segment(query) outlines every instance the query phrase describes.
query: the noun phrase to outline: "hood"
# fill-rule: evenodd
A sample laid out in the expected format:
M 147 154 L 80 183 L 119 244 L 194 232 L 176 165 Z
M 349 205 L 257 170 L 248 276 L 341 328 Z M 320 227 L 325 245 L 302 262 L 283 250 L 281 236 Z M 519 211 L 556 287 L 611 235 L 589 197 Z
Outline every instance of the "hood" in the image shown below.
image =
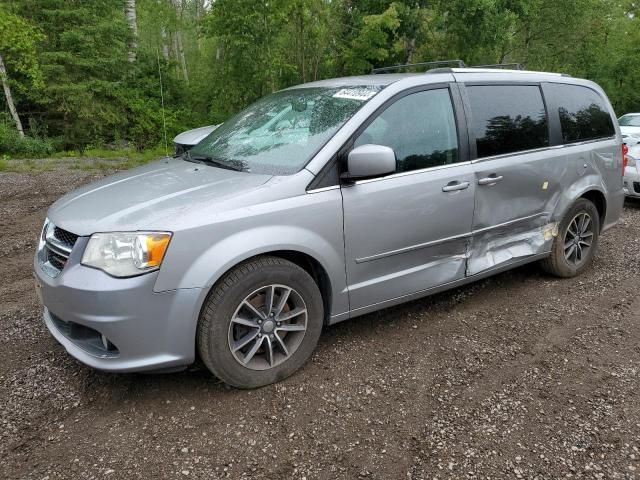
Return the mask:
M 213 131 L 221 124 L 216 125 L 203 127 L 198 128 L 184 132 L 178 135 L 174 139 L 174 144 L 195 146 L 196 145 Z
M 235 206 L 239 205 L 238 197 L 254 193 L 255 189 L 268 181 L 272 176 L 242 172 L 238 172 L 190 162 L 180 159 L 167 158 L 138 168 L 107 177 L 71 192 L 61 198 L 50 207 L 48 216 L 55 225 L 81 236 L 108 231 L 165 230 L 172 231 L 174 226 L 192 214 L 210 216 L 231 207 L 226 203 L 233 200 Z

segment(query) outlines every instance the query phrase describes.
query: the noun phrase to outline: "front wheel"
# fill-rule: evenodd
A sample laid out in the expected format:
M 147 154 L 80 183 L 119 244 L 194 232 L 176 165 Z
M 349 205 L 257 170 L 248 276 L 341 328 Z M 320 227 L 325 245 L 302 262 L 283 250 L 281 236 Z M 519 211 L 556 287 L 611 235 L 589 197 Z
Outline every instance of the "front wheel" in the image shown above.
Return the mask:
M 310 275 L 300 267 L 286 260 L 276 257 L 259 257 L 238 266 L 225 275 L 215 286 L 205 304 L 198 324 L 197 341 L 200 356 L 211 372 L 226 383 L 239 388 L 256 388 L 284 379 L 296 371 L 308 360 L 316 346 L 321 332 L 324 314 L 322 298 L 318 286 Z
M 542 268 L 549 273 L 559 277 L 567 278 L 576 276 L 586 269 L 592 261 L 598 245 L 600 226 L 599 214 L 594 204 L 588 200 L 581 197 L 567 213 L 560 224 L 558 236 L 554 240 L 550 256 L 541 262 Z

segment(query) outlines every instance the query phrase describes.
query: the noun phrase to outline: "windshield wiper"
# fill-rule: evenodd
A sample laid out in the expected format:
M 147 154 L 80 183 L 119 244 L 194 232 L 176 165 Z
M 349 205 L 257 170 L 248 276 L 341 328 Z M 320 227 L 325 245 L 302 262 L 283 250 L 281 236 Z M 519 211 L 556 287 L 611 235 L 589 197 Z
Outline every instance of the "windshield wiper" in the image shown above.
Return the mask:
M 234 160 L 229 161 L 215 158 L 211 156 L 207 155 L 194 155 L 189 151 L 185 152 L 185 157 L 188 161 L 192 161 L 209 164 L 221 168 L 236 171 L 248 171 L 247 165 L 244 161 Z

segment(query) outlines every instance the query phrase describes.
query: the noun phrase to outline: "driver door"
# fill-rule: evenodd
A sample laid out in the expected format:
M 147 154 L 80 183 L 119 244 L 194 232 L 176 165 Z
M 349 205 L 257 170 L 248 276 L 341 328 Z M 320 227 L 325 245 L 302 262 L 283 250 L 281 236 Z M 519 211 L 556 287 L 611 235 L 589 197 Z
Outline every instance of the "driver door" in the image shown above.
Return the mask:
M 342 187 L 343 201 L 346 266 L 351 311 L 356 310 L 430 289 L 465 277 L 467 247 L 472 227 L 475 188 L 474 173 L 468 159 L 466 133 L 463 123 L 457 120 L 453 100 L 457 98 L 456 86 L 441 85 L 412 92 L 395 99 L 364 127 L 354 140 L 354 147 L 365 144 L 378 144 L 391 147 L 396 154 L 397 168 L 395 173 L 379 178 L 363 180 Z

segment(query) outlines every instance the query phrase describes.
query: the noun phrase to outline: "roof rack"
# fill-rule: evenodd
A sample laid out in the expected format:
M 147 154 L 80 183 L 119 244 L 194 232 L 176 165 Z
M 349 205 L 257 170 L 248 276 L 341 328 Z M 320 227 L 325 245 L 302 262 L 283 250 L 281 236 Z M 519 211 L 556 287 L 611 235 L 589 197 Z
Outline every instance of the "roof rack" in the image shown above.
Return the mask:
M 466 68 L 489 69 L 500 69 L 525 70 L 524 64 L 518 63 L 504 63 L 467 66 L 464 61 L 457 59 L 453 60 L 446 60 L 404 64 L 372 69 L 371 74 L 376 74 L 396 71 L 408 68 L 423 67 L 433 67 L 426 72 L 429 73 L 438 73 L 450 71 L 451 68 Z
M 521 70 L 525 70 L 524 65 L 519 63 L 501 63 L 497 64 L 475 65 L 468 67 L 470 68 L 477 68 L 498 69 L 506 69 Z
M 397 65 L 386 67 L 376 68 L 372 69 L 371 74 L 375 74 L 394 71 L 399 70 L 406 68 L 421 67 L 434 67 L 448 65 L 453 65 L 459 68 L 465 68 L 466 64 L 461 60 L 443 60 L 441 61 L 433 61 L 429 62 L 413 63 Z

